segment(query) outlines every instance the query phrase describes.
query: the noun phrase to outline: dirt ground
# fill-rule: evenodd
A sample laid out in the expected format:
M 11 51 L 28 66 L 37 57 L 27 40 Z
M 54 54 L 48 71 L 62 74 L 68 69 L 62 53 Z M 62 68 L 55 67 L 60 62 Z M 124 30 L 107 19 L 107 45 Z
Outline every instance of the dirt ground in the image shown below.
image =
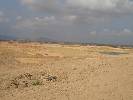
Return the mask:
M 123 48 L 116 48 L 105 46 L 90 46 L 72 45 L 50 44 L 29 43 L 5 42 L 0 42 L 0 100 L 133 100 L 133 49 L 129 48 L 121 49 Z

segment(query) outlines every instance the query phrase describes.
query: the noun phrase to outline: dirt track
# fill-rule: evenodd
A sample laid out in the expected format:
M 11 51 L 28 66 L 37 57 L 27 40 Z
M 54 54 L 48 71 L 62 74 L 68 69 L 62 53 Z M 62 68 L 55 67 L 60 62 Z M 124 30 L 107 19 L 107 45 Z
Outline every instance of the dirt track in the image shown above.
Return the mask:
M 18 43 L 14 42 L 12 43 L 4 42 L 0 42 L 0 100 L 133 100 L 133 49 L 129 49 L 115 48 L 104 46 L 91 46 L 69 45 L 50 44 L 28 43 Z

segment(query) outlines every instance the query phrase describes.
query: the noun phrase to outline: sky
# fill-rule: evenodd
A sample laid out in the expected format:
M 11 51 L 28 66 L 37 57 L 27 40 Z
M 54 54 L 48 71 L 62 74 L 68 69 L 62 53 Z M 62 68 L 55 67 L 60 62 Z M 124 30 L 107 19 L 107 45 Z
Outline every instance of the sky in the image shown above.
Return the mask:
M 133 43 L 133 0 L 0 0 L 0 35 L 15 36 L 15 37 L 24 38 L 30 38 L 34 39 L 39 38 L 48 38 L 56 40 L 74 42 L 82 42 L 95 43 L 124 44 L 128 44 L 132 45 Z

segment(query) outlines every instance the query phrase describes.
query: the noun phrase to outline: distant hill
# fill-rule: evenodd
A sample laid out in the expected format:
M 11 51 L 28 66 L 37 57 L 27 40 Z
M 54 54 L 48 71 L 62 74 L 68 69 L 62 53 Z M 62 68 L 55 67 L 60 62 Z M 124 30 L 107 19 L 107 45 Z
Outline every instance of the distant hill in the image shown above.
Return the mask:
M 57 42 L 59 41 L 53 39 L 42 37 L 36 38 L 32 39 L 34 38 L 21 38 L 13 36 L 5 35 L 0 35 L 0 40 L 3 41 L 13 40 L 21 42 Z
M 35 41 L 42 42 L 60 42 L 56 40 L 50 38 L 40 37 L 41 38 L 36 38 Z
M 0 35 L 0 40 L 16 40 L 17 38 L 13 36 L 5 35 Z

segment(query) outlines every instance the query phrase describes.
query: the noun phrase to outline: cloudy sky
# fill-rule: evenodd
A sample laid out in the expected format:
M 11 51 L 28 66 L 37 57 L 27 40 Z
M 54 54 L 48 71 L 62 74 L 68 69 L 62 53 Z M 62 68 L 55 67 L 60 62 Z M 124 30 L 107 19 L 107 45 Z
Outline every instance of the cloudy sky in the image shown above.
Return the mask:
M 34 38 L 45 37 L 50 38 L 56 40 L 70 41 L 83 42 L 106 43 L 127 44 L 133 44 L 133 0 L 0 0 L 0 35 L 6 35 L 15 36 L 21 38 Z

